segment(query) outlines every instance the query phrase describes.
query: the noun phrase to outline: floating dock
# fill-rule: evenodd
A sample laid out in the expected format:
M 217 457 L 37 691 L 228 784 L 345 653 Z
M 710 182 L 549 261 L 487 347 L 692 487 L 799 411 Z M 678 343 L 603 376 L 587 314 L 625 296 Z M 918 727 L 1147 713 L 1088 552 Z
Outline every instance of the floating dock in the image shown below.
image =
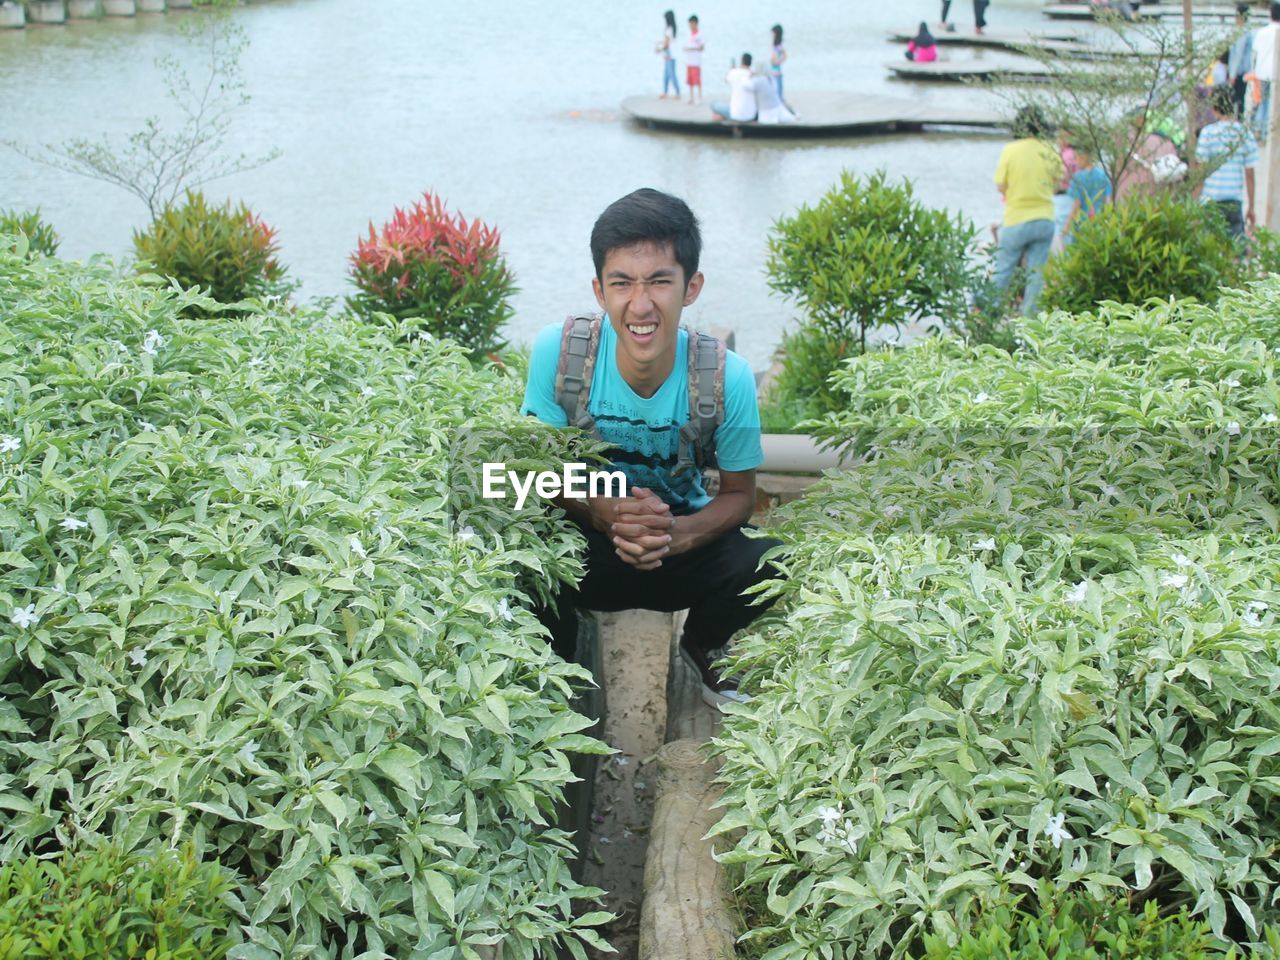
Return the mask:
M 928 127 L 1000 128 L 1005 122 L 1000 112 L 976 109 L 958 110 L 890 97 L 841 93 L 806 92 L 788 96 L 788 103 L 797 113 L 797 121 L 785 124 L 766 124 L 717 120 L 706 103 L 692 106 L 684 101 L 647 96 L 630 97 L 623 101 L 621 109 L 636 122 L 648 128 L 699 134 L 726 134 L 734 136 L 797 138 L 831 135 L 863 135 L 898 132 L 918 132 Z
M 953 32 L 938 31 L 932 34 L 938 46 L 957 46 L 1016 51 L 1026 47 L 1046 48 L 1052 50 L 1087 49 L 1086 42 L 1078 33 L 1069 30 L 1047 31 L 998 30 L 989 28 L 981 35 L 959 29 Z M 892 42 L 905 43 L 916 37 L 917 29 L 888 31 L 888 37 Z
M 1097 10 L 1089 2 L 1055 3 L 1046 5 L 1043 9 L 1044 14 L 1052 20 L 1088 20 L 1099 19 L 1107 13 L 1120 15 L 1120 11 L 1114 8 L 1110 10 Z M 1195 5 L 1192 12 L 1193 18 L 1199 20 L 1233 21 L 1236 15 L 1234 5 Z M 1136 19 L 1182 18 L 1181 6 L 1142 3 L 1136 12 Z M 1258 8 L 1251 10 L 1251 21 L 1260 25 L 1266 22 L 1265 15 L 1260 16 Z
M 896 78 L 905 80 L 955 83 L 968 81 L 992 79 L 1035 81 L 1049 79 L 1050 69 L 1034 60 L 1020 58 L 1005 60 L 984 60 L 940 61 L 921 63 L 905 61 L 886 63 L 886 67 Z

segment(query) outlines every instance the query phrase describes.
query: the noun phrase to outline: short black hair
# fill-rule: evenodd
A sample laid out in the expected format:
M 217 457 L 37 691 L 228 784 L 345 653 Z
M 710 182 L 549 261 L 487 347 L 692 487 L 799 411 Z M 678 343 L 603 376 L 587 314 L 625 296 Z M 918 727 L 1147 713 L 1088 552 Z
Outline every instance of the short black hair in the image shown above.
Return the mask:
M 699 22 L 699 17 L 695 14 L 688 17 L 688 21 L 696 23 Z
M 744 52 L 742 56 L 741 61 L 743 67 L 748 67 L 752 64 L 753 60 L 752 55 L 748 52 Z
M 1035 138 L 1041 138 L 1051 132 L 1051 128 L 1039 106 L 1029 105 L 1023 107 L 1018 110 L 1013 123 L 1013 133 L 1015 137 L 1022 138 L 1030 137 Z
M 1222 116 L 1235 116 L 1235 104 L 1231 89 L 1224 87 L 1215 87 L 1212 92 L 1210 102 L 1212 109 Z
M 603 266 L 609 252 L 643 243 L 671 246 L 676 260 L 684 272 L 685 286 L 698 270 L 701 248 L 701 238 L 697 219 L 687 204 L 679 198 L 651 188 L 641 188 L 611 203 L 598 217 L 591 232 L 590 247 L 597 278 L 603 279 Z
M 1248 17 L 1250 10 L 1250 3 L 1237 3 L 1236 8 L 1235 8 L 1237 16 Z

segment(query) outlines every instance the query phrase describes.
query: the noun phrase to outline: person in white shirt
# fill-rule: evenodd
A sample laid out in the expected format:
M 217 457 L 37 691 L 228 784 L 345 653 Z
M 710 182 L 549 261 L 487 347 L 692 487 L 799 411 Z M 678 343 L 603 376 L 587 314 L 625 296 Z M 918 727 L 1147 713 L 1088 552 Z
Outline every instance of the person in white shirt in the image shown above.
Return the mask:
M 688 18 L 690 34 L 684 45 L 684 49 L 686 60 L 686 81 L 689 92 L 689 104 L 695 103 L 695 92 L 697 101 L 701 103 L 702 95 L 701 73 L 702 55 L 705 45 L 705 36 L 699 31 L 699 21 L 697 15 L 693 15 Z
M 1261 100 L 1255 113 L 1255 125 L 1260 142 L 1266 142 L 1270 120 L 1270 102 L 1276 74 L 1275 51 L 1276 36 L 1280 31 L 1280 2 L 1273 1 L 1270 5 L 1270 23 L 1256 31 L 1253 40 L 1253 73 L 1260 82 L 1262 94 Z
M 752 57 L 750 53 L 744 53 L 740 62 L 731 68 L 726 76 L 726 80 L 730 87 L 730 99 L 727 104 L 720 102 L 712 104 L 711 109 L 718 116 L 725 119 L 742 122 L 753 121 L 757 118 L 757 96 L 753 82 L 754 78 L 751 71 Z
M 755 94 L 757 109 L 757 121 L 761 124 L 793 123 L 796 119 L 795 114 L 785 105 L 778 95 L 777 87 L 772 76 L 761 74 L 755 74 L 751 82 Z

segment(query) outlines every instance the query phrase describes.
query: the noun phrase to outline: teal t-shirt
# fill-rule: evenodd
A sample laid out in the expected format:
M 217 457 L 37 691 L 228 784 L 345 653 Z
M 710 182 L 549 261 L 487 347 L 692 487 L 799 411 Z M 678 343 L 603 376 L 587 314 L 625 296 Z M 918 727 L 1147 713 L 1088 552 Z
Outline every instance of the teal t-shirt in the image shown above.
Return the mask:
M 609 449 L 606 455 L 627 477 L 629 486 L 641 486 L 653 490 L 679 515 L 701 510 L 710 500 L 697 470 L 689 470 L 679 477 L 672 476 L 678 457 L 678 428 L 689 419 L 688 378 L 688 333 L 682 328 L 678 334 L 676 359 L 671 374 L 650 399 L 636 394 L 619 373 L 616 363 L 616 335 L 607 318 L 603 319 L 598 356 L 593 374 L 588 409 Z M 756 469 L 763 461 L 754 375 L 744 358 L 727 350 L 725 376 L 725 416 L 716 433 L 716 457 L 720 470 L 737 471 Z M 533 348 L 522 411 L 556 427 L 566 426 L 569 418 L 555 400 L 555 386 L 563 324 L 558 322 L 540 331 Z

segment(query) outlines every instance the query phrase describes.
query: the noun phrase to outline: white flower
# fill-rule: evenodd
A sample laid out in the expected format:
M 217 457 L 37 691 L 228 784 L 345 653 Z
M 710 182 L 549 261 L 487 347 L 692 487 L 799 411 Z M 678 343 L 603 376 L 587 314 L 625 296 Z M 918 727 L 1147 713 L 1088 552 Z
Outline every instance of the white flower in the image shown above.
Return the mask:
M 990 537 L 973 542 L 972 549 L 976 551 L 990 551 L 995 549 L 996 545 L 994 537 Z
M 16 608 L 12 613 L 10 622 L 22 629 L 26 629 L 38 622 L 39 618 L 35 613 L 35 605 L 34 603 L 22 608 Z
M 139 425 L 144 432 L 156 432 L 157 430 L 156 426 L 152 422 L 145 420 L 140 420 Z
M 252 368 L 257 367 L 262 365 L 266 362 L 264 358 L 260 357 L 252 357 L 248 362 L 248 366 Z
M 1242 622 L 1246 625 L 1252 627 L 1257 627 L 1262 625 L 1261 617 L 1268 609 L 1268 604 L 1260 601 L 1249 601 L 1246 605 L 1246 609 L 1242 617 Z
M 359 538 L 353 535 L 350 539 L 350 550 L 362 559 L 367 559 L 367 553 Z
M 990 396 L 985 392 L 980 392 L 973 397 L 973 401 L 976 403 L 983 403 L 990 399 Z
M 1121 491 L 1111 484 L 1104 484 L 1101 489 L 1104 496 L 1115 498 L 1119 498 Z
M 1178 567 L 1183 568 L 1191 566 L 1192 562 L 1189 558 L 1181 554 L 1174 554 L 1171 559 Z
M 497 607 L 497 614 L 504 620 L 510 622 L 514 619 L 511 611 L 508 599 L 504 597 L 500 601 Z
M 1226 431 L 1229 436 L 1237 436 L 1241 433 L 1241 428 L 1238 422 L 1233 421 L 1227 424 Z
M 147 661 L 147 655 L 145 651 L 139 648 L 135 648 L 129 652 L 129 657 L 132 665 L 140 667 L 146 665 Z
M 1266 413 L 1263 418 L 1263 422 L 1269 424 L 1275 423 L 1280 420 L 1280 416 L 1274 413 Z
M 363 387 L 361 392 L 363 396 L 368 397 L 375 396 L 376 392 L 372 387 L 366 386 Z
M 1059 849 L 1063 841 L 1072 839 L 1072 835 L 1064 826 L 1065 818 L 1065 814 L 1060 813 L 1050 818 L 1044 829 L 1044 834 L 1052 840 L 1055 849 Z
M 128 349 L 124 343 L 117 339 L 109 339 L 107 342 L 121 352 L 128 352 Z
M 0 439 L 0 453 L 4 453 L 16 451 L 21 447 L 21 441 L 15 436 L 6 435 Z
M 87 522 L 71 516 L 63 519 L 59 524 L 61 528 L 67 531 L 73 531 L 84 528 L 88 526 Z
M 1237 378 L 1232 378 L 1224 381 L 1225 386 L 1232 388 L 1239 387 L 1241 383 Z
M 372 810 L 368 813 L 367 822 L 370 824 L 374 823 L 376 819 L 376 813 Z
M 1184 574 L 1176 573 L 1174 574 L 1167 574 L 1162 581 L 1162 585 L 1177 588 L 1182 588 L 1188 583 L 1189 577 Z
M 298 478 L 291 481 L 291 484 L 298 489 L 304 490 L 311 485 L 312 480 Z
M 882 511 L 886 518 L 891 518 L 896 516 L 902 512 L 902 506 L 895 504 L 889 504 Z
M 818 808 L 817 813 L 824 823 L 824 829 L 840 822 L 843 818 L 842 804 L 836 807 L 832 807 L 822 806 Z
M 256 754 L 260 746 L 256 740 L 251 739 L 241 748 L 237 755 L 243 763 L 249 763 L 256 762 Z
M 1084 602 L 1087 595 L 1088 581 L 1081 581 L 1076 584 L 1066 595 L 1064 599 L 1067 603 L 1078 604 Z
M 149 330 L 146 335 L 142 346 L 142 350 L 151 355 L 155 355 L 159 347 L 163 346 L 165 341 L 161 335 L 155 330 Z
M 476 538 L 476 534 L 473 528 L 469 525 L 465 525 L 460 528 L 457 534 L 457 539 L 461 542 L 466 542 Z

